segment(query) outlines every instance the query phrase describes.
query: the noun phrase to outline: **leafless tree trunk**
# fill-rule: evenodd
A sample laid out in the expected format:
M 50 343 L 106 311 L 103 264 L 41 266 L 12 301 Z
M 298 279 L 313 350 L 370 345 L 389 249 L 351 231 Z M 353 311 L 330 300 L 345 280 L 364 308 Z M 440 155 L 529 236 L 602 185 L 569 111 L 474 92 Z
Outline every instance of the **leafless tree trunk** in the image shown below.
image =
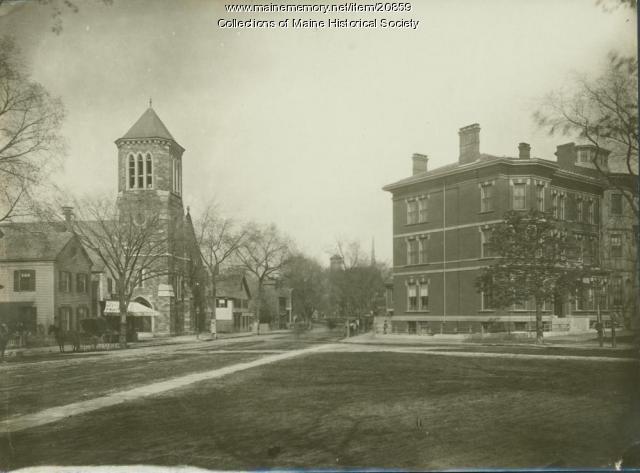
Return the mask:
M 244 241 L 237 250 L 237 257 L 243 268 L 255 277 L 258 287 L 256 305 L 256 315 L 257 333 L 259 333 L 261 307 L 265 282 L 274 281 L 279 277 L 287 262 L 293 250 L 291 241 L 280 233 L 275 225 L 259 226 L 255 224 L 247 227 Z
M 105 269 L 115 278 L 120 316 L 120 332 L 119 339 L 121 347 L 126 347 L 128 307 L 137 284 L 167 274 L 167 269 L 162 263 L 169 247 L 167 232 L 163 230 L 158 213 L 141 211 L 135 215 L 120 210 L 115 202 L 108 198 L 97 198 L 76 202 L 76 216 L 66 221 L 69 228 L 80 240 L 84 246 L 104 264 Z
M 220 215 L 218 210 L 214 204 L 210 203 L 205 207 L 201 217 L 194 222 L 195 230 L 201 257 L 207 269 L 210 295 L 207 299 L 212 321 L 216 322 L 216 309 L 217 281 L 223 265 L 234 257 L 245 238 L 247 232 L 243 229 L 237 230 L 233 221 Z M 211 321 L 206 316 L 205 321 L 205 328 L 209 325 Z

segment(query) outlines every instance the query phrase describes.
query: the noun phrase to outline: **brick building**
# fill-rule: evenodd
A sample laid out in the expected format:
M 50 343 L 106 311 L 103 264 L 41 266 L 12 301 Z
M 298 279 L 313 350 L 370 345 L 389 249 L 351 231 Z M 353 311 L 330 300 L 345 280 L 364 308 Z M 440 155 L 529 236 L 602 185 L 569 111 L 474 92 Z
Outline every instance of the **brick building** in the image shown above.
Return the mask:
M 607 185 L 593 165 L 595 147 L 571 143 L 558 146 L 555 161 L 531 157 L 531 147 L 526 143 L 520 143 L 516 157 L 500 157 L 480 152 L 480 126 L 473 124 L 459 130 L 459 157 L 457 162 L 428 171 L 428 156 L 417 154 L 413 155 L 413 175 L 383 188 L 392 194 L 393 216 L 393 286 L 386 299 L 393 300 L 393 315 L 388 317 L 393 331 L 407 333 L 474 332 L 493 327 L 515 330 L 527 330 L 535 321 L 535 307 L 530 303 L 504 310 L 492 308 L 489 296 L 477 292 L 475 282 L 482 268 L 492 263 L 493 257 L 487 246 L 491 225 L 501 222 L 506 211 L 535 209 L 553 212 L 576 241 L 585 265 L 608 271 L 608 296 L 601 306 L 606 315 L 609 308 L 630 319 L 635 315 L 634 300 L 636 254 L 633 213 L 623 193 L 635 193 L 635 180 L 623 172 L 616 174 L 620 185 L 614 189 Z M 559 297 L 544 304 L 543 319 L 550 322 L 553 317 L 568 317 L 579 326 L 586 327 L 596 316 L 596 299 L 593 289 L 568 297 Z M 602 150 L 597 158 L 603 167 L 609 166 L 609 153 Z
M 74 330 L 79 327 L 79 321 L 90 316 L 91 294 L 91 278 L 92 262 L 77 238 L 63 226 L 35 223 L 33 224 L 14 224 L 0 225 L 0 323 L 5 323 L 13 331 L 24 331 L 43 335 L 56 321 L 67 330 Z

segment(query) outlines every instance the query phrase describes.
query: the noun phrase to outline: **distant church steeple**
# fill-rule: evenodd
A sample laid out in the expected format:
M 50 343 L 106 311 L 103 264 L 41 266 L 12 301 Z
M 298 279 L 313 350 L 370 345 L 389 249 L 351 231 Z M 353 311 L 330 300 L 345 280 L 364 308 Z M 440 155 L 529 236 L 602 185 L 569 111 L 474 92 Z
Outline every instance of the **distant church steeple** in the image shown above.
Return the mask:
M 375 239 L 376 238 L 372 237 L 371 249 L 371 253 L 370 262 L 371 266 L 375 266 L 376 262 L 375 253 Z

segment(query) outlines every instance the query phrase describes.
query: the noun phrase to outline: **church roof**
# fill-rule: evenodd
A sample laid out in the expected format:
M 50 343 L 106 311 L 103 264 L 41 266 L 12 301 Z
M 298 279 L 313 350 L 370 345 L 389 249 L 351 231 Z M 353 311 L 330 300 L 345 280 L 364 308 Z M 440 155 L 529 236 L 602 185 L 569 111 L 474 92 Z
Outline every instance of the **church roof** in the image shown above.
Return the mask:
M 175 142 L 175 140 L 153 109 L 154 108 L 149 107 L 136 122 L 121 139 L 152 138 L 159 138 L 171 140 Z

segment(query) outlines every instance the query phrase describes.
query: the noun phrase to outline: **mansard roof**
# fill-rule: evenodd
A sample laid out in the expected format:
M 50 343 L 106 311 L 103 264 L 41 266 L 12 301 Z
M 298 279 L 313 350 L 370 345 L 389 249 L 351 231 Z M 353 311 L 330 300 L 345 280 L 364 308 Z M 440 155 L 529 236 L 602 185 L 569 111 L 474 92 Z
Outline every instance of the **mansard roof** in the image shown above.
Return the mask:
M 153 108 L 149 107 L 128 131 L 121 139 L 157 138 L 171 140 L 175 142 L 175 140 L 164 124 L 157 115 Z

